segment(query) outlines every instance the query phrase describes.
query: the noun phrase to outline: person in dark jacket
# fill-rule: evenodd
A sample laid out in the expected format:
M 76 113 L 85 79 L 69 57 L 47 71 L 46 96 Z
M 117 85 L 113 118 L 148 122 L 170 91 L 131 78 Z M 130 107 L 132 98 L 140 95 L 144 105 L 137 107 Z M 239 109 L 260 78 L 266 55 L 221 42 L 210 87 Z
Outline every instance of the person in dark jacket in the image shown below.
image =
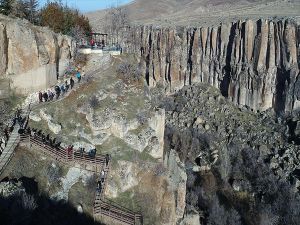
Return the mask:
M 83 157 L 84 152 L 84 148 L 82 147 L 79 148 L 80 154 L 80 156 Z
M 59 98 L 61 90 L 60 90 L 59 86 L 55 86 L 56 98 L 57 100 Z
M 48 96 L 47 92 L 44 92 L 43 97 L 46 103 L 48 100 Z
M 71 89 L 72 89 L 74 85 L 74 81 L 72 77 L 70 79 L 70 85 Z
M 102 186 L 102 184 L 100 180 L 97 182 L 97 189 L 100 193 L 101 192 Z
M 105 157 L 106 165 L 107 167 L 110 159 L 109 154 L 106 154 Z
M 39 101 L 40 103 L 43 102 L 43 95 L 40 90 L 38 94 Z
M 66 93 L 68 91 L 70 84 L 69 86 L 67 79 L 65 82 L 65 87 Z
M 65 92 L 65 87 L 63 83 L 60 88 L 60 89 L 62 93 L 63 96 Z

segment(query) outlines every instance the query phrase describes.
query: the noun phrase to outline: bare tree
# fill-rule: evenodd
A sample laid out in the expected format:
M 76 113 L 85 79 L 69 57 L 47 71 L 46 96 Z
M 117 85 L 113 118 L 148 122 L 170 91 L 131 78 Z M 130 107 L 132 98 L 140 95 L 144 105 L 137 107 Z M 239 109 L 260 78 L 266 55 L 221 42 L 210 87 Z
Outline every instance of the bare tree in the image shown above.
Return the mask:
M 25 210 L 29 210 L 32 211 L 36 209 L 38 205 L 37 204 L 35 199 L 33 195 L 30 195 L 26 193 L 23 193 L 21 196 L 21 202 L 22 206 Z
M 121 29 L 129 25 L 129 21 L 128 12 L 126 8 L 122 7 L 116 7 L 112 6 L 107 12 L 105 17 L 106 23 L 105 31 L 110 34 L 113 36 L 111 37 L 115 37 L 116 41 L 119 42 L 119 37 Z
M 80 64 L 85 64 L 87 60 L 86 55 L 80 53 L 79 48 L 80 50 L 80 46 L 85 44 L 86 42 L 87 44 L 87 36 L 84 31 L 83 28 L 77 25 L 77 26 L 71 28 L 71 30 L 69 33 L 69 35 L 73 37 L 75 39 L 76 43 L 76 47 L 74 51 L 74 56 L 75 62 L 79 63 Z
M 27 0 L 26 2 L 28 10 L 28 12 L 27 19 L 32 23 L 36 23 L 37 21 L 38 5 L 38 0 Z

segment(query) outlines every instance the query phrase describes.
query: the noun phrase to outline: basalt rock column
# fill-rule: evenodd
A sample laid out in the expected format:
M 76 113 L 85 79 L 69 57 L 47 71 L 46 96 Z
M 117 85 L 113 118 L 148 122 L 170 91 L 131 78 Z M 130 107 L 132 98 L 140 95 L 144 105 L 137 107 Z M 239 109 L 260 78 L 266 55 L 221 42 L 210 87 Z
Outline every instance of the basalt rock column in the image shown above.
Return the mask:
M 135 53 L 139 56 L 142 70 L 149 86 L 154 87 L 159 83 L 163 85 L 168 92 L 174 92 L 186 85 L 198 82 L 205 82 L 221 90 L 222 94 L 230 99 L 237 105 L 245 105 L 255 110 L 264 110 L 272 108 L 279 113 L 290 112 L 300 107 L 299 82 L 299 25 L 291 20 L 280 20 L 276 21 L 262 20 L 254 21 L 249 20 L 236 22 L 229 24 L 224 24 L 214 27 L 188 28 L 156 28 L 152 26 L 136 27 L 127 28 L 124 33 L 123 44 L 125 52 Z

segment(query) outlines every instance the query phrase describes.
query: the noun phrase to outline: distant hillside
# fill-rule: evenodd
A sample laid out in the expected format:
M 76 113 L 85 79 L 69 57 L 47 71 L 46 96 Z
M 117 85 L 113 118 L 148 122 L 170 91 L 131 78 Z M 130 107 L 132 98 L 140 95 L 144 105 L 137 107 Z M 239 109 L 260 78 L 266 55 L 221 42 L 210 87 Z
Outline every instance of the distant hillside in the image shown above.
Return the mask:
M 133 23 L 144 24 L 167 25 L 200 24 L 200 25 L 208 23 L 218 23 L 228 19 L 232 20 L 238 17 L 259 17 L 290 16 L 295 16 L 299 15 L 300 7 L 300 0 L 218 0 L 139 0 L 135 0 L 135 1 L 122 7 L 128 10 L 130 21 Z M 97 30 L 102 29 L 106 12 L 105 10 L 92 12 L 87 14 L 94 29 Z

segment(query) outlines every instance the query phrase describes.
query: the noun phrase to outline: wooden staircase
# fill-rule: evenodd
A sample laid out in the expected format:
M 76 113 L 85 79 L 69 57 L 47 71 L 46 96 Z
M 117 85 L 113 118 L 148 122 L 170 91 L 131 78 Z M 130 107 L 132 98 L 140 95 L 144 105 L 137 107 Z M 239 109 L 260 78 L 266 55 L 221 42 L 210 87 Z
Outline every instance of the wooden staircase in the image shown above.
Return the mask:
M 115 223 L 123 225 L 143 225 L 143 219 L 142 215 L 120 206 L 116 203 L 105 199 L 105 191 L 107 188 L 108 175 L 110 171 L 111 161 L 106 162 L 106 155 L 97 155 L 93 157 L 86 153 L 74 152 L 68 153 L 67 150 L 61 147 L 56 148 L 43 141 L 41 137 L 31 135 L 27 133 L 19 134 L 19 129 L 21 128 L 25 129 L 28 123 L 30 110 L 28 107 L 28 110 L 24 111 L 22 115 L 26 119 L 22 127 L 18 124 L 15 125 L 8 142 L 3 152 L 0 157 L 0 175 L 13 157 L 16 147 L 21 143 L 29 146 L 29 148 L 33 146 L 37 148 L 45 154 L 58 161 L 69 165 L 70 166 L 80 166 L 80 167 L 93 172 L 99 177 L 101 171 L 103 170 L 105 175 L 101 190 L 97 190 L 95 183 L 95 195 L 93 211 L 94 219 L 99 217 L 103 219 L 112 221 Z M 89 167 L 93 169 L 86 169 Z

